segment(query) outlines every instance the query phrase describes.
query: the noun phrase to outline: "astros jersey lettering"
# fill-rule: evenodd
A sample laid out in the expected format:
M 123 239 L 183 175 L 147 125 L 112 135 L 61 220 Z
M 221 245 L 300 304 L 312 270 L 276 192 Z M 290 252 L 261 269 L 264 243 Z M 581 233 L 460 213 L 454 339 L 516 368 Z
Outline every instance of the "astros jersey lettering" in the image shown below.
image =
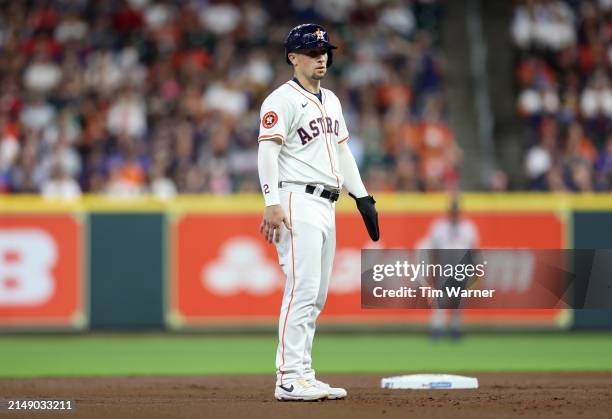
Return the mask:
M 292 80 L 285 83 L 270 94 L 262 104 L 260 130 L 258 140 L 261 141 L 277 137 L 281 138 L 283 143 L 279 157 L 279 181 L 319 184 L 333 188 L 342 188 L 343 178 L 339 170 L 337 146 L 348 139 L 348 132 L 339 100 L 334 93 L 327 89 L 321 89 L 321 100 L 315 95 L 302 88 L 299 84 Z

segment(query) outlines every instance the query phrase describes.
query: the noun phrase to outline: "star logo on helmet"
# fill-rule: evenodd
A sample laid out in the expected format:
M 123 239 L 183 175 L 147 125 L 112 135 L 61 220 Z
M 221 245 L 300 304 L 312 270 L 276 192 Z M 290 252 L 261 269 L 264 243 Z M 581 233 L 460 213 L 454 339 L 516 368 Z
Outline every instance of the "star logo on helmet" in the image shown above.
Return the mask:
M 324 37 L 326 32 L 322 31 L 319 27 L 314 33 L 315 37 L 316 35 L 317 40 L 324 40 Z

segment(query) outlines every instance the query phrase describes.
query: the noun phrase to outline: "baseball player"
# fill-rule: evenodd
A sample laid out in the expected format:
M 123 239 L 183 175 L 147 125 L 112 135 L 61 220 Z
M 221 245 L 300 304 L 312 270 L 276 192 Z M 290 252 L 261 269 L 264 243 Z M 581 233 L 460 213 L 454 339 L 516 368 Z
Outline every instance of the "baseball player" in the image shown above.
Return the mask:
M 335 250 L 335 205 L 343 185 L 355 199 L 372 238 L 377 240 L 379 233 L 375 201 L 367 192 L 347 143 L 349 136 L 339 100 L 334 93 L 321 87 L 320 83 L 332 61 L 332 45 L 324 28 L 316 24 L 303 24 L 292 29 L 285 40 L 285 56 L 287 63 L 293 66 L 294 78 L 280 86 L 267 97 L 262 105 L 259 138 L 258 169 L 265 206 L 260 232 L 264 233 L 267 241 L 275 243 L 281 267 L 286 277 L 286 282 L 279 322 L 279 341 L 276 357 L 276 378 L 275 398 L 279 400 L 301 400 L 342 399 L 348 394 L 345 389 L 333 387 L 316 379 L 311 357 L 316 321 L 326 301 Z
M 448 216 L 440 218 L 434 221 L 431 226 L 428 235 L 428 244 L 431 249 L 462 249 L 466 250 L 471 249 L 477 249 L 479 244 L 479 237 L 478 230 L 473 221 L 461 216 L 459 198 L 458 196 L 453 194 L 451 198 Z M 431 318 L 431 334 L 434 339 L 441 337 L 444 332 L 447 320 L 447 310 L 440 308 L 434 308 Z M 455 340 L 461 337 L 461 309 L 454 309 L 451 313 L 451 317 L 449 326 L 451 335 Z M 458 263 L 458 260 L 453 260 L 448 263 Z M 442 283 L 438 283 L 441 289 Z

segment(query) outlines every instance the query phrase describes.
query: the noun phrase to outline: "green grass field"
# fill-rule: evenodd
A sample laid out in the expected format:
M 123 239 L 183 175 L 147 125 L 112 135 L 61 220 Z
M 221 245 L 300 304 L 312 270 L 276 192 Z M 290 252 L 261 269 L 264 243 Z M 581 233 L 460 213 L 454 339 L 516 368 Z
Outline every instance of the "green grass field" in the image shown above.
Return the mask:
M 243 336 L 165 335 L 94 334 L 75 336 L 0 336 L 0 377 L 152 375 L 193 375 L 273 373 L 276 337 L 272 335 Z M 459 342 L 444 341 L 432 342 L 425 335 L 336 335 L 322 334 L 316 337 L 314 351 L 315 367 L 319 373 L 337 373 L 360 372 L 383 373 L 518 371 L 612 371 L 612 334 L 574 334 L 472 335 Z

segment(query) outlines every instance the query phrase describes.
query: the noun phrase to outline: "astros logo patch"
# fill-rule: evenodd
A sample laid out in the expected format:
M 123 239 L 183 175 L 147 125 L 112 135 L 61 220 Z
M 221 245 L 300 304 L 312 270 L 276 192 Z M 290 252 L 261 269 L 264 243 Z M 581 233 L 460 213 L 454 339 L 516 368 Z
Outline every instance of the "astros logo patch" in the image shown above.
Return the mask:
M 263 116 L 262 120 L 262 124 L 265 128 L 269 129 L 273 127 L 278 121 L 278 117 L 276 113 L 273 111 L 269 111 Z

